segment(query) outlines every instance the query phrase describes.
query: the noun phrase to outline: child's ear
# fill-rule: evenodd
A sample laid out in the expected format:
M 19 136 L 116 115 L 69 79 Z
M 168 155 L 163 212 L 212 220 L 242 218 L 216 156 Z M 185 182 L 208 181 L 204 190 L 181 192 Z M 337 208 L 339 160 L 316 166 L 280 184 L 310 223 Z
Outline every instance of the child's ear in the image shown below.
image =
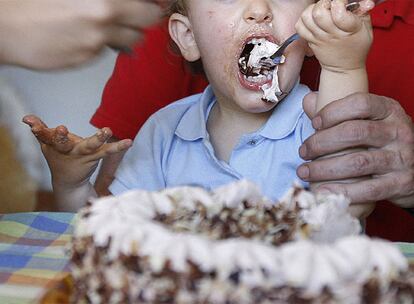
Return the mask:
M 171 37 L 180 49 L 181 53 L 186 60 L 192 62 L 197 61 L 200 57 L 200 53 L 194 37 L 191 24 L 189 18 L 181 14 L 175 13 L 170 16 L 169 22 L 169 32 Z

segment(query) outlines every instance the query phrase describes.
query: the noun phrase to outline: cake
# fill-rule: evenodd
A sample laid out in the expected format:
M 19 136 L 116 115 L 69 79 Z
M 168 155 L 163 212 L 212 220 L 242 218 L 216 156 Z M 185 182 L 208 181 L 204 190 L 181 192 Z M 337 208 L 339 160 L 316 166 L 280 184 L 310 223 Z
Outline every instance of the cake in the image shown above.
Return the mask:
M 347 212 L 348 200 L 338 195 L 315 195 L 297 186 L 293 187 L 280 202 L 274 204 L 265 198 L 254 184 L 246 181 L 240 181 L 209 192 L 197 187 L 179 187 L 156 192 L 137 190 L 120 195 L 93 200 L 79 214 L 71 246 L 72 273 L 76 288 L 74 303 L 83 300 L 92 303 L 269 303 L 414 303 L 414 272 L 402 254 L 390 243 L 361 236 L 359 222 Z

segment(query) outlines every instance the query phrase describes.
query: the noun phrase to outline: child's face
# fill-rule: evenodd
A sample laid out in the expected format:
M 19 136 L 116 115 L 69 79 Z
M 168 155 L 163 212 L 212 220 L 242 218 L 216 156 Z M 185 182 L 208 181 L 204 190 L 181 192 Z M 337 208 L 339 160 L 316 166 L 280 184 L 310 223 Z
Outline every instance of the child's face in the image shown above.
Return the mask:
M 256 113 L 267 111 L 274 107 L 275 103 L 265 102 L 261 100 L 263 93 L 260 87 L 266 82 L 270 82 L 262 77 L 260 82 L 256 82 L 246 79 L 241 73 L 239 67 L 239 59 L 246 44 L 254 38 L 265 38 L 279 45 L 296 31 L 294 27 L 304 9 L 314 1 L 311 0 L 187 0 L 187 6 L 188 16 L 173 14 L 170 20 L 170 32 L 173 38 L 180 48 L 183 55 L 189 62 L 202 58 L 204 69 L 219 101 L 228 101 L 237 107 L 249 112 Z M 279 66 L 279 82 L 282 92 L 289 92 L 297 81 L 307 47 L 305 42 L 301 40 L 291 44 L 285 52 L 286 59 L 285 63 Z

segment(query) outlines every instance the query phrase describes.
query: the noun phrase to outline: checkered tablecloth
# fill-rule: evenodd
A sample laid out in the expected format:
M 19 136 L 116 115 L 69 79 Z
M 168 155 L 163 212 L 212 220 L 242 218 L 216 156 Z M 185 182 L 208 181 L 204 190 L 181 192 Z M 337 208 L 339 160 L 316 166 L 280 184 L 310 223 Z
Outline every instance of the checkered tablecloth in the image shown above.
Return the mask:
M 66 245 L 70 239 L 73 230 L 74 214 L 70 213 L 43 213 L 27 213 L 0 215 L 0 304 L 37 303 L 49 288 L 68 274 L 68 258 L 65 253 Z M 396 243 L 410 261 L 414 263 L 414 243 Z
M 66 245 L 72 236 L 74 217 L 74 213 L 27 213 L 0 215 L 0 304 L 35 303 L 44 293 L 68 272 L 68 259 L 65 253 Z

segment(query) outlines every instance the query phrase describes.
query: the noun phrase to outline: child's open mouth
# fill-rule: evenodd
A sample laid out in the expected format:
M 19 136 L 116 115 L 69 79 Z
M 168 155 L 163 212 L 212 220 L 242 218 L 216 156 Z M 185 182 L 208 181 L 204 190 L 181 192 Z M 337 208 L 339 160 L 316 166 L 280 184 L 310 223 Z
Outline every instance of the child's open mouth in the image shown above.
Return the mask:
M 244 48 L 241 53 L 238 64 L 240 73 L 240 81 L 243 86 L 251 90 L 263 90 L 264 94 L 262 98 L 264 101 L 277 102 L 278 100 L 277 96 L 281 95 L 278 82 L 277 70 L 278 65 L 274 64 L 270 57 L 279 49 L 278 45 L 264 38 L 253 38 L 248 40 Z M 282 61 L 279 63 L 283 63 L 283 59 Z

